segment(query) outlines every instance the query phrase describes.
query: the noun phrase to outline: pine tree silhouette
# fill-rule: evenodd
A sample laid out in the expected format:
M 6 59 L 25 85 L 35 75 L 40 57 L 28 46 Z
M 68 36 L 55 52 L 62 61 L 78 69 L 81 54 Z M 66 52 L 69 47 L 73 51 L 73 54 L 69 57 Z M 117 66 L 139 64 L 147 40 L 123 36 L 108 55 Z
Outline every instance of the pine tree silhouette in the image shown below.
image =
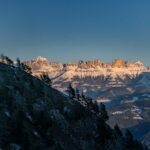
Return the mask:
M 71 84 L 69 84 L 67 91 L 69 93 L 69 97 L 74 98 L 75 96 L 75 91 Z
M 99 114 L 101 119 L 105 122 L 109 119 L 109 117 L 106 110 L 105 105 L 102 103 L 100 103 L 99 110 Z
M 50 86 L 52 86 L 52 82 L 49 76 L 47 75 L 49 74 L 44 74 L 40 76 L 40 79 L 44 82 L 48 84 Z

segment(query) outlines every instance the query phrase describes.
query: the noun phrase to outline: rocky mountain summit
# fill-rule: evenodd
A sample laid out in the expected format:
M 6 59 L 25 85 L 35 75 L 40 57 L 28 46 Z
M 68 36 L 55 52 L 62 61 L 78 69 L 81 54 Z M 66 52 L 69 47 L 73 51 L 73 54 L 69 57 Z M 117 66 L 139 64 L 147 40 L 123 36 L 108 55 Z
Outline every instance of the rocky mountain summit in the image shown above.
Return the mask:
M 123 75 L 127 74 L 131 75 L 142 72 L 143 71 L 147 71 L 147 70 L 146 66 L 145 68 L 142 62 L 138 61 L 134 63 L 133 63 L 129 61 L 124 61 L 120 59 L 113 60 L 115 61 L 111 63 L 103 63 L 102 61 L 98 60 L 87 61 L 71 62 L 65 64 L 56 62 L 49 62 L 47 59 L 40 56 L 35 59 L 25 62 L 32 68 L 34 76 L 35 75 L 38 75 L 44 72 L 50 73 L 49 74 L 50 76 L 55 77 L 55 75 L 58 75 L 63 72 L 65 77 L 71 78 L 74 76 L 85 77 L 90 76 L 95 77 L 100 75 L 104 75 L 106 76 L 110 75 L 112 76 Z
M 128 85 L 130 85 L 132 81 L 136 81 L 138 79 L 137 78 L 141 77 L 141 74 L 145 72 L 150 72 L 150 69 L 145 67 L 142 62 L 138 61 L 134 63 L 133 63 L 129 61 L 124 61 L 120 59 L 116 59 L 111 63 L 103 63 L 103 62 L 99 60 L 87 61 L 83 61 L 66 63 L 66 64 L 55 62 L 50 62 L 45 58 L 44 58 L 40 56 L 30 61 L 25 62 L 29 67 L 30 65 L 33 75 L 38 76 L 39 76 L 44 73 L 48 74 L 49 76 L 53 81 L 53 86 L 57 89 L 64 92 L 70 82 L 75 86 L 73 87 L 77 87 L 84 91 L 87 91 L 91 93 L 88 89 L 89 85 L 91 89 L 91 85 L 94 92 L 94 88 L 95 89 L 104 91 L 110 87 L 122 87 Z M 147 76 L 143 75 L 145 79 L 140 81 L 140 82 L 144 83 L 144 82 L 148 84 L 148 82 L 146 82 Z M 128 89 L 124 91 L 132 91 L 132 89 L 128 88 Z M 97 98 L 96 94 L 91 94 L 96 96 L 92 96 L 93 98 Z M 78 80 L 83 80 L 81 81 L 78 84 Z M 82 84 L 80 83 L 83 82 Z

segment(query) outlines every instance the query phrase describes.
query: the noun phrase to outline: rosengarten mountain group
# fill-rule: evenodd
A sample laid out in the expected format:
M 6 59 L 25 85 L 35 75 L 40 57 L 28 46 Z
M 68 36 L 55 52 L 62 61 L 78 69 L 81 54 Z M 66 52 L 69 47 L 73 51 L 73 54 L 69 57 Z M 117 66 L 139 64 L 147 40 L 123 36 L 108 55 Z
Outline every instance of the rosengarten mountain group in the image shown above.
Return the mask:
M 1 55 L 0 62 L 0 118 L 1 122 L 0 127 L 0 148 L 5 150 L 20 150 L 24 149 L 47 150 L 145 150 L 150 148 L 150 69 L 146 67 L 139 61 L 133 63 L 129 61 L 124 61 L 118 58 L 111 63 L 104 63 L 99 60 L 74 62 L 63 64 L 65 63 L 50 62 L 45 58 L 39 57 L 30 61 L 25 61 L 23 62 L 18 59 L 14 62 L 8 56 Z

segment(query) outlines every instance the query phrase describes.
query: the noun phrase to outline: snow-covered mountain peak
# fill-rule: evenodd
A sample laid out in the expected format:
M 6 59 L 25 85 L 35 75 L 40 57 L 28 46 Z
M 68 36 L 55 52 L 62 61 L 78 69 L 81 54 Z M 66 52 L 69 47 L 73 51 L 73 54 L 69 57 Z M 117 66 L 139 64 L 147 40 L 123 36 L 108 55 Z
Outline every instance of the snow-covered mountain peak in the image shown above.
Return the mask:
M 64 78 L 72 78 L 77 76 L 80 77 L 86 77 L 90 76 L 94 77 L 99 76 L 109 76 L 114 77 L 118 76 L 118 75 L 123 77 L 125 75 L 133 75 L 138 74 L 144 71 L 145 71 L 146 68 L 144 66 L 142 62 L 138 61 L 134 63 L 129 61 L 125 61 L 120 59 L 116 59 L 111 63 L 104 63 L 100 60 L 98 59 L 94 60 L 90 60 L 86 61 L 81 60 L 78 62 L 71 62 L 63 64 L 64 63 L 53 62 L 49 62 L 48 59 L 41 56 L 38 56 L 37 58 L 31 61 L 28 61 L 27 64 L 31 67 L 33 74 L 38 75 L 44 73 L 42 72 L 47 72 L 51 77 L 60 76 Z
M 144 64 L 140 61 L 139 60 L 135 62 L 135 65 L 144 66 Z
M 39 56 L 35 59 L 33 59 L 37 62 L 44 61 L 48 61 L 47 58 L 40 56 Z

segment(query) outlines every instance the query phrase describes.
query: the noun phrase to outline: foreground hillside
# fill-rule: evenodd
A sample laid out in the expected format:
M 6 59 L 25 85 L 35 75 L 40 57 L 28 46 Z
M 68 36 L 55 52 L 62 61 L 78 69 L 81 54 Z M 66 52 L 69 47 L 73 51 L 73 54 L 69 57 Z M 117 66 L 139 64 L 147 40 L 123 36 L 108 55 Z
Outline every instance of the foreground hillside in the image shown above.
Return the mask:
M 127 131 L 125 138 L 117 127 L 115 130 L 114 130 L 109 127 L 102 118 L 98 117 L 98 115 L 93 111 L 88 109 L 80 104 L 77 100 L 66 97 L 58 91 L 53 89 L 44 83 L 40 80 L 21 70 L 20 68 L 9 65 L 1 64 L 0 65 L 0 118 L 1 122 L 0 127 L 0 148 L 6 150 L 47 150 L 136 150 L 140 150 L 144 149 L 141 144 L 134 140 L 131 134 Z

